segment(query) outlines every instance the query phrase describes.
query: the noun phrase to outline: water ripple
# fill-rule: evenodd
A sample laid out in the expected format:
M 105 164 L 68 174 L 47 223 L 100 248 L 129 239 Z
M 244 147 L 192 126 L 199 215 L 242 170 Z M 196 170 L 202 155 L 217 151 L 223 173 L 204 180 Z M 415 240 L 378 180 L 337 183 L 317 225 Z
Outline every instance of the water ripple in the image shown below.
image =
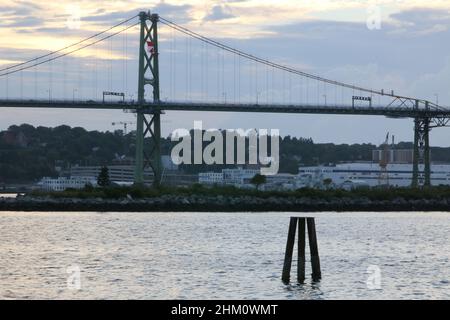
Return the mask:
M 333 213 L 315 214 L 323 278 L 319 283 L 311 282 L 309 260 L 307 256 L 307 281 L 302 285 L 295 282 L 296 261 L 292 267 L 292 283 L 284 286 L 280 279 L 290 213 L 42 213 L 0 213 L 0 299 L 450 299 L 450 213 Z M 377 266 L 380 271 L 380 288 L 368 289 L 368 266 Z M 68 268 L 76 266 L 80 271 L 80 291 L 68 286 Z

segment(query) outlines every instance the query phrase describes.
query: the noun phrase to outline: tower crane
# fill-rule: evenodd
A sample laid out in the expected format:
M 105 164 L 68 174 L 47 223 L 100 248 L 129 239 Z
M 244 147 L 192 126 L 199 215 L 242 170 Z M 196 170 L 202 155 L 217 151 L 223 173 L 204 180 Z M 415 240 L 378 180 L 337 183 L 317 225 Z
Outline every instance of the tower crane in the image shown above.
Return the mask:
M 133 125 L 137 123 L 133 122 L 124 122 L 120 121 L 122 122 L 112 122 L 112 126 L 121 125 L 123 125 L 124 131 L 124 135 L 127 135 L 127 131 L 128 125 Z

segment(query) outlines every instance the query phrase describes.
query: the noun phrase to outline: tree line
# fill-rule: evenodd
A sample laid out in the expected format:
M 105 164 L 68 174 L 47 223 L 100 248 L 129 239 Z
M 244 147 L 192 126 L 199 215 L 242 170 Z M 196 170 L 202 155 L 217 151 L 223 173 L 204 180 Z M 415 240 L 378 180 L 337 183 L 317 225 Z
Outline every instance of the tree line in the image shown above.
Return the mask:
M 64 125 L 52 128 L 40 126 L 36 127 L 28 124 L 10 126 L 7 130 L 0 131 L 0 184 L 34 182 L 44 176 L 57 177 L 60 169 L 66 169 L 72 165 L 106 166 L 119 161 L 133 160 L 135 155 L 135 137 L 133 132 L 125 135 L 119 130 L 112 132 L 89 131 L 79 127 L 71 127 Z M 280 172 L 296 174 L 300 165 L 313 165 L 335 163 L 346 161 L 372 161 L 372 151 L 379 146 L 371 144 L 350 144 L 316 143 L 310 138 L 300 138 L 288 136 L 280 138 Z M 204 171 L 218 171 L 225 168 L 234 167 L 225 165 L 210 166 L 204 165 L 181 165 L 179 169 L 188 174 L 194 174 Z M 432 148 L 432 156 L 434 161 L 443 161 L 450 162 L 450 148 Z M 162 155 L 170 155 L 171 148 L 178 142 L 173 142 L 168 138 L 163 138 L 161 142 Z M 397 144 L 398 148 L 412 148 L 412 143 L 404 142 Z M 152 141 L 148 137 L 145 141 L 145 148 L 151 148 Z

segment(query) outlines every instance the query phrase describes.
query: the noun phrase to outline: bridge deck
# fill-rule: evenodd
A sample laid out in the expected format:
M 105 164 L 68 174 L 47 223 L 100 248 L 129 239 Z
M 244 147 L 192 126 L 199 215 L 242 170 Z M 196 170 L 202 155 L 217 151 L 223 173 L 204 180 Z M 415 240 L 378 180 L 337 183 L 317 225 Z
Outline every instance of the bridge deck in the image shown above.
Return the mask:
M 346 115 L 360 115 L 383 116 L 395 118 L 411 118 L 427 116 L 433 118 L 446 118 L 450 117 L 450 109 L 445 109 L 441 110 L 433 109 L 428 110 L 394 106 L 388 107 L 383 106 L 363 107 L 355 107 L 343 105 L 311 105 L 307 104 L 299 105 L 285 105 L 245 104 L 223 103 L 200 103 L 162 102 L 158 104 L 148 103 L 145 107 L 145 111 L 152 112 L 156 110 L 169 111 L 192 111 L 215 112 L 234 112 L 257 113 L 277 113 L 300 114 L 323 114 Z M 60 101 L 56 100 L 52 101 L 32 100 L 0 100 L 0 108 L 41 108 L 86 109 L 109 110 L 127 110 L 134 111 L 139 107 L 137 103 L 130 102 L 120 103 L 104 103 L 100 101 Z

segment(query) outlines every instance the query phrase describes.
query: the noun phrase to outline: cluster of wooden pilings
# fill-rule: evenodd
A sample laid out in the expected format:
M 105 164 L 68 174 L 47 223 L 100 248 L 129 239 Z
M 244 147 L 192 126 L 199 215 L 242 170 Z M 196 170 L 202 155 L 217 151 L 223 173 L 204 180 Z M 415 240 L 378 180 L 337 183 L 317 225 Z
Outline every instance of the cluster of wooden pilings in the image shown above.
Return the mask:
M 290 276 L 295 240 L 296 230 L 298 224 L 298 252 L 297 275 L 297 279 L 299 283 L 304 283 L 305 279 L 305 251 L 306 241 L 305 228 L 307 225 L 310 253 L 311 257 L 312 279 L 315 282 L 319 281 L 321 277 L 320 261 L 318 249 L 315 222 L 315 218 L 297 217 L 291 217 L 290 222 L 287 241 L 284 264 L 282 276 L 282 281 L 286 284 L 290 282 Z

